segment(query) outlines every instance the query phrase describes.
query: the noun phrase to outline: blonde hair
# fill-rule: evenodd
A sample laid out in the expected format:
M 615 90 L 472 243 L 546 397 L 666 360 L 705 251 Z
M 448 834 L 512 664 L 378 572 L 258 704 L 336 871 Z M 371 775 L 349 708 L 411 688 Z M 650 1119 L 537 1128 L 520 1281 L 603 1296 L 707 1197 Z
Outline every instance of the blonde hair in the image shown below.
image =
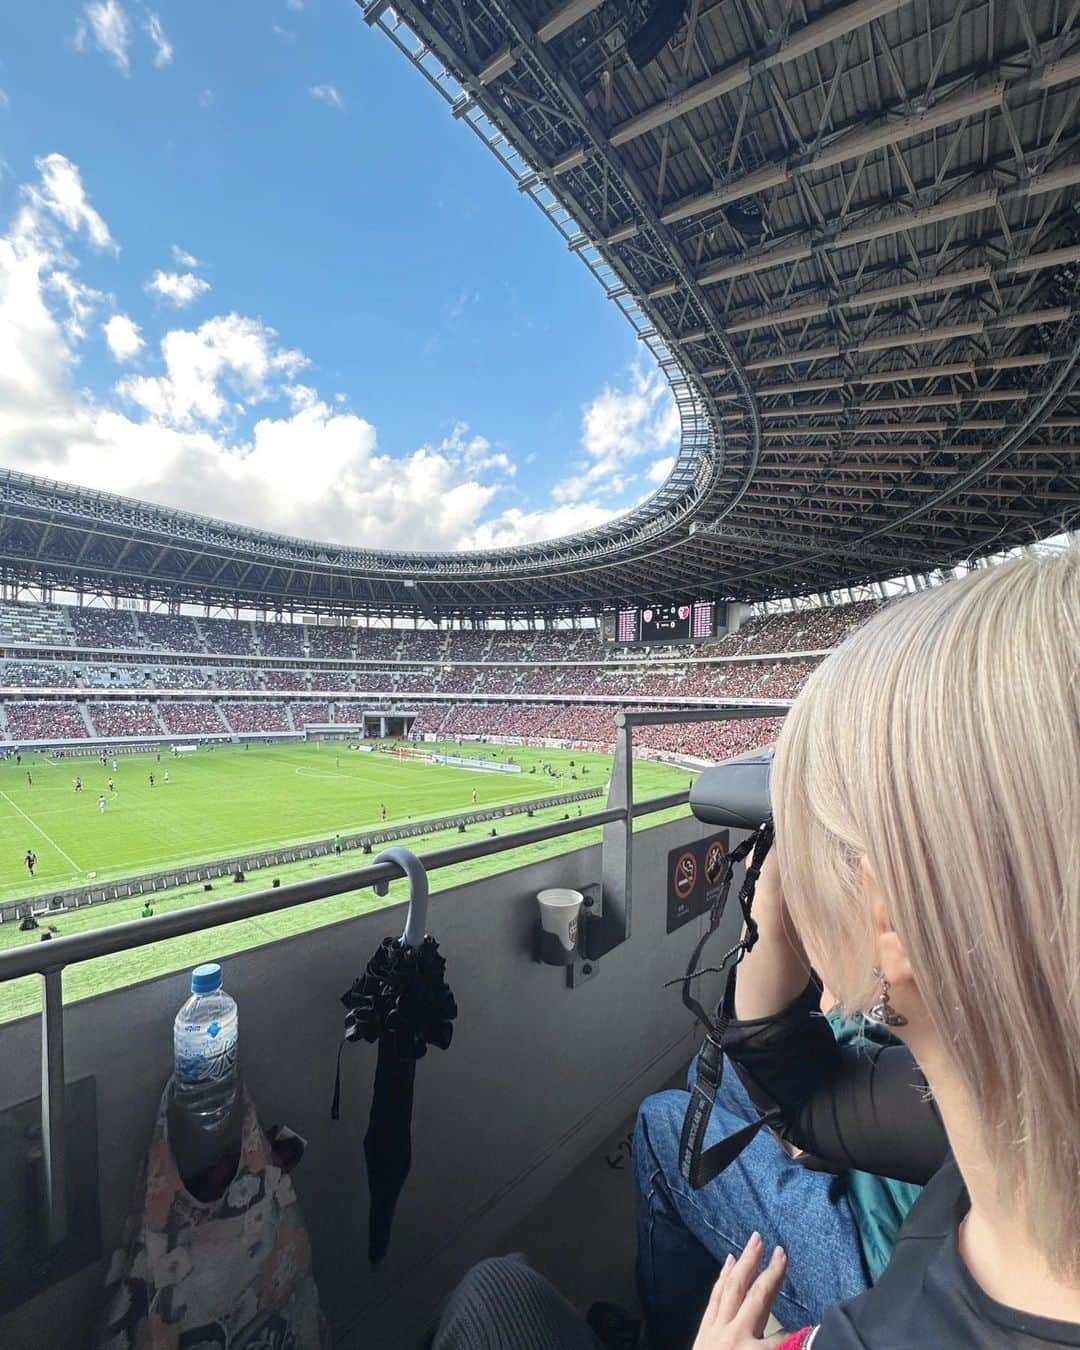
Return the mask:
M 826 982 L 849 1008 L 867 1008 L 875 998 L 875 931 L 860 874 L 860 859 L 869 859 L 934 1026 L 951 1055 L 981 1122 L 984 1148 L 1000 1179 L 1002 1200 L 1021 1205 L 1031 1237 L 1054 1273 L 1074 1278 L 1080 1270 L 1080 842 L 1080 544 L 1052 556 L 1027 556 L 904 600 L 876 615 L 819 667 L 799 696 L 781 731 L 772 779 L 780 870 L 793 918 Z

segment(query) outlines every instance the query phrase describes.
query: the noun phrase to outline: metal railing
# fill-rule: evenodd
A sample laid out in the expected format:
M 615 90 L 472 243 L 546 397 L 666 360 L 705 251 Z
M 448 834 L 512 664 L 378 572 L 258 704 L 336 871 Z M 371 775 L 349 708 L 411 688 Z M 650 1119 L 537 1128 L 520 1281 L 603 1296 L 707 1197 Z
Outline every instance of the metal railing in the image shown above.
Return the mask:
M 55 1247 L 65 1238 L 67 1224 L 64 1039 L 62 978 L 65 967 L 358 890 L 405 876 L 401 868 L 390 862 L 373 862 L 360 868 L 74 935 L 0 953 L 0 984 L 35 974 L 42 978 L 41 1047 L 41 1128 L 47 1240 Z M 729 707 L 675 711 L 620 712 L 616 716 L 616 745 L 607 808 L 585 815 L 537 825 L 509 834 L 436 849 L 419 858 L 429 872 L 601 827 L 603 831 L 601 901 L 607 950 L 630 937 L 632 887 L 632 837 L 634 819 L 687 804 L 689 793 L 682 791 L 634 803 L 632 785 L 634 726 L 760 718 L 761 708 Z

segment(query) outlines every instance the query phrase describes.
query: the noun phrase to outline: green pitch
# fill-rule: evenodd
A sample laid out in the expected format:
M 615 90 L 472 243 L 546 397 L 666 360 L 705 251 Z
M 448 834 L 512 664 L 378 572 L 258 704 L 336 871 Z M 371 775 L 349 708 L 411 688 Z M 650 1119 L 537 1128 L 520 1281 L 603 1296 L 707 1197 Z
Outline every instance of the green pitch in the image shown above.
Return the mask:
M 155 871 L 378 827 L 385 804 L 389 825 L 606 785 L 612 760 L 607 755 L 486 747 L 442 747 L 452 752 L 513 757 L 523 768 L 522 774 L 487 773 L 348 750 L 344 744 L 325 742 L 318 745 L 277 745 L 207 749 L 175 761 L 169 754 L 117 755 L 117 771 L 93 758 L 68 758 L 52 763 L 35 754 L 0 762 L 0 897 L 8 902 L 83 884 Z M 301 932 L 405 897 L 404 883 L 395 883 L 385 900 L 367 890 L 82 964 L 65 973 L 65 999 L 80 998 Z M 597 829 L 439 871 L 432 877 L 433 891 L 587 845 L 600 837 Z M 63 936 L 138 918 L 144 900 L 120 900 L 44 918 Z M 272 872 L 250 873 L 245 884 L 218 881 L 208 896 L 196 885 L 153 897 L 157 914 L 269 886 Z M 640 800 L 686 788 L 689 775 L 664 764 L 635 763 L 635 798 Z M 348 852 L 271 869 L 283 884 L 357 867 L 361 855 Z M 36 1010 L 39 996 L 37 979 L 0 984 L 0 1022 Z M 556 807 L 497 823 L 500 835 L 560 817 L 576 808 Z M 0 949 L 40 940 L 40 932 L 19 932 L 16 923 L 0 924 Z M 460 834 L 433 833 L 406 842 L 419 853 L 464 840 Z M 28 847 L 38 855 L 33 882 L 23 861 Z M 678 810 L 638 822 L 638 829 L 682 813 Z M 491 825 L 470 826 L 466 838 L 483 838 Z M 582 806 L 586 813 L 602 806 L 599 798 Z M 73 791 L 76 774 L 83 780 L 83 791 Z
M 20 898 L 88 883 L 92 873 L 100 882 L 379 826 L 385 805 L 387 824 L 408 822 L 605 784 L 608 757 L 498 748 L 500 761 L 512 756 L 523 766 L 520 774 L 487 773 L 349 750 L 344 743 L 326 742 L 315 745 L 272 745 L 202 749 L 176 760 L 169 753 L 116 756 L 117 771 L 93 758 L 75 757 L 52 761 L 36 754 L 0 764 L 0 899 Z M 562 778 L 527 770 L 542 763 L 559 767 Z M 39 858 L 32 882 L 24 862 L 27 848 Z M 492 750 L 453 749 L 458 753 L 492 755 Z M 81 793 L 73 790 L 76 775 L 84 782 Z

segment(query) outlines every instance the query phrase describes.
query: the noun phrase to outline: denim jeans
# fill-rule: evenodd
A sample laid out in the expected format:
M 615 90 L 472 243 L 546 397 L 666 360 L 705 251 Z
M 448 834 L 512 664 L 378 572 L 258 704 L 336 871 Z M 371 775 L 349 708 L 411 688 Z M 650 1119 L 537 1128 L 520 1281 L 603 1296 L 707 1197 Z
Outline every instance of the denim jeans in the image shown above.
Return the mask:
M 689 1350 L 720 1266 L 729 1253 L 738 1255 L 754 1229 L 763 1236 L 766 1253 L 781 1244 L 788 1254 L 788 1275 L 773 1312 L 784 1327 L 793 1330 L 818 1322 L 827 1305 L 862 1294 L 870 1285 L 856 1225 L 841 1180 L 830 1174 L 810 1171 L 790 1159 L 770 1132 L 762 1131 L 737 1159 L 709 1185 L 695 1192 L 683 1178 L 678 1167 L 679 1140 L 689 1096 L 682 1091 L 666 1091 L 647 1098 L 639 1110 L 633 1149 L 637 1201 L 638 1283 L 653 1350 Z M 706 1136 L 706 1148 L 759 1116 L 731 1065 L 726 1065 Z

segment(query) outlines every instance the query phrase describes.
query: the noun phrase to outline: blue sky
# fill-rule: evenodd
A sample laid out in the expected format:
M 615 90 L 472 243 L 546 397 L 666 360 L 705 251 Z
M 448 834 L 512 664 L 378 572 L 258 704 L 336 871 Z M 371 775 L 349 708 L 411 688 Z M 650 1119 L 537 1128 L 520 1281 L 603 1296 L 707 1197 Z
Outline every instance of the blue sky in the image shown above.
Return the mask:
M 670 400 L 615 307 L 501 167 L 382 35 L 367 29 L 353 0 L 203 0 L 145 5 L 132 0 L 40 0 L 36 6 L 4 7 L 0 26 L 0 463 L 307 535 L 389 546 L 467 547 L 547 536 L 596 521 L 642 497 L 663 475 L 676 435 Z

